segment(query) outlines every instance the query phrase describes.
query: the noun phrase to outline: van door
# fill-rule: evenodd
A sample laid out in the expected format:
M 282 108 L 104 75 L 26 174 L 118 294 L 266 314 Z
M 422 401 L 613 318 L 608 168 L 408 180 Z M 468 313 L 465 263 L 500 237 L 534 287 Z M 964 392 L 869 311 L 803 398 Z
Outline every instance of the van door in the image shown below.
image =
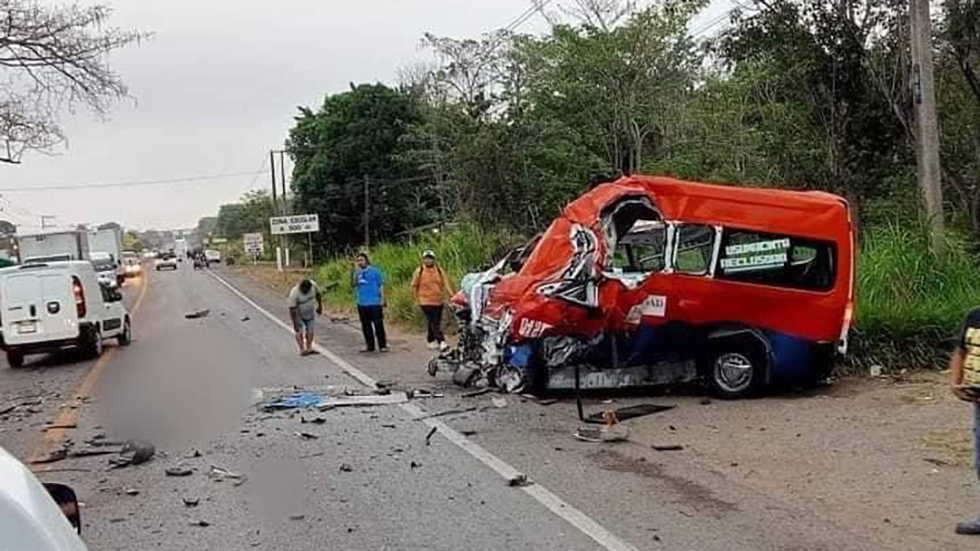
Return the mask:
M 62 272 L 35 272 L 10 275 L 5 279 L 3 308 L 4 312 L 5 339 L 11 345 L 73 338 L 77 336 L 74 306 L 70 287 L 66 274 Z

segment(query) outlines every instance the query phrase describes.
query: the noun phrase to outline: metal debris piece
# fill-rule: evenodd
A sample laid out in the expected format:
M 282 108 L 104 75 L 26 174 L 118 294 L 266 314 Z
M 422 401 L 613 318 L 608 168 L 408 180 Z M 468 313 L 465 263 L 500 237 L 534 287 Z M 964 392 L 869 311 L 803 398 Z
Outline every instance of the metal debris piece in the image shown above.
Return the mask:
M 111 449 L 103 448 L 98 449 L 83 449 L 73 450 L 69 455 L 74 458 L 88 457 L 95 456 L 117 454 L 121 452 L 122 448 Z
M 45 431 L 57 429 L 73 429 L 77 428 L 77 423 L 66 423 L 64 424 L 51 424 L 46 426 L 43 430 Z
M 596 443 L 601 442 L 615 442 L 628 440 L 630 432 L 629 427 L 617 424 L 614 424 L 601 427 L 581 427 L 575 432 L 575 437 L 583 441 Z
M 211 479 L 217 482 L 221 482 L 225 479 L 231 479 L 234 481 L 234 485 L 238 486 L 242 484 L 247 480 L 247 476 L 243 474 L 228 470 L 212 465 L 208 475 Z
M 437 427 L 432 427 L 427 434 L 425 438 L 425 445 L 429 447 L 432 436 L 437 432 Z
M 68 457 L 68 451 L 62 448 L 52 452 L 47 456 L 43 458 L 38 459 L 31 461 L 31 464 L 47 464 L 57 462 L 63 460 Z
M 416 420 L 423 420 L 438 417 L 450 415 L 466 413 L 475 411 L 479 408 L 475 407 L 457 408 L 445 410 L 429 414 L 416 418 Z
M 680 451 L 684 449 L 684 445 L 652 445 L 651 447 L 656 451 Z
M 136 496 L 140 494 L 140 490 L 135 488 L 130 488 L 125 490 L 125 494 L 132 496 Z
M 422 466 L 422 464 L 414 461 L 411 461 L 410 465 L 410 469 L 414 469 L 421 468 Z
M 208 309 L 201 309 L 185 314 L 185 319 L 197 319 L 207 317 L 211 311 Z
M 241 318 L 241 321 L 244 322 L 250 321 L 250 317 L 249 316 L 245 316 Z
M 518 473 L 512 476 L 507 480 L 508 486 L 513 487 L 524 487 L 529 486 L 533 484 L 523 473 Z
M 495 389 L 487 387 L 479 390 L 463 394 L 462 393 L 462 397 L 467 398 L 477 397 L 491 392 Z
M 186 507 L 191 508 L 198 506 L 200 501 L 198 498 L 191 498 L 185 497 L 181 499 L 183 503 Z
M 353 472 L 353 468 L 348 464 L 344 463 L 339 467 L 339 471 L 348 473 Z
M 178 466 L 176 467 L 172 467 L 165 469 L 165 475 L 173 477 L 184 477 L 189 476 L 193 474 L 193 469 L 182 466 Z
M 649 415 L 667 411 L 674 409 L 677 406 L 671 405 L 641 404 L 639 405 L 624 407 L 595 413 L 587 417 L 585 420 L 590 423 L 603 423 L 607 422 L 607 416 L 611 413 L 619 421 L 623 421 Z
M 211 526 L 211 523 L 205 520 L 200 520 L 190 523 L 191 526 L 200 527 L 207 527 Z
M 329 397 L 325 398 L 320 404 L 321 407 L 372 406 L 379 405 L 395 405 L 405 403 L 409 401 L 407 393 L 403 392 L 391 392 L 390 394 L 384 395 L 378 395 L 374 394 L 370 395 L 351 396 Z
M 320 438 L 316 435 L 311 433 L 305 432 L 300 432 L 298 431 L 293 434 L 305 440 L 310 440 L 317 439 Z

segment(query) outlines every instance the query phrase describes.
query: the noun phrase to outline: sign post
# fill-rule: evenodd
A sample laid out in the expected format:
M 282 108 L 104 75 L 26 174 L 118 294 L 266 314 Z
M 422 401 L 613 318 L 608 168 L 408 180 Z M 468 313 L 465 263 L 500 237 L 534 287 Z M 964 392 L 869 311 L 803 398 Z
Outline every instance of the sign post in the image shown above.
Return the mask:
M 272 235 L 280 235 L 299 234 L 303 233 L 310 234 L 320 232 L 318 214 L 306 214 L 304 215 L 298 215 L 275 217 L 270 218 L 270 227 Z M 311 257 L 310 261 L 312 264 L 312 241 L 311 236 L 308 239 L 311 249 Z M 289 261 L 289 252 L 287 248 L 285 252 L 287 266 Z M 282 271 L 282 265 L 280 260 L 279 265 L 279 270 Z
M 247 254 L 252 257 L 253 265 L 264 252 L 263 233 L 249 233 L 242 236 L 243 240 L 244 249 Z

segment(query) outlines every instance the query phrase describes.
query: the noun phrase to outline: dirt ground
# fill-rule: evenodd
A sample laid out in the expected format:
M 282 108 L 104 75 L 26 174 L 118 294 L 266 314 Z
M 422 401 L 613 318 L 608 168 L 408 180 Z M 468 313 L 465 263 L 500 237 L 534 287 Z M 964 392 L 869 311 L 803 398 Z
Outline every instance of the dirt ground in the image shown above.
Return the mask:
M 812 391 L 783 393 L 753 400 L 722 401 L 685 391 L 679 396 L 670 391 L 658 397 L 612 397 L 611 407 L 654 401 L 676 404 L 676 410 L 629 422 L 633 446 L 615 449 L 615 458 L 597 462 L 602 469 L 625 470 L 645 468 L 651 445 L 679 444 L 683 450 L 659 452 L 714 472 L 752 492 L 776 497 L 790 507 L 814 512 L 856 533 L 877 534 L 881 540 L 896 542 L 908 549 L 971 549 L 978 541 L 953 534 L 954 523 L 980 513 L 980 486 L 973 466 L 972 415 L 969 406 L 953 398 L 947 390 L 945 373 L 915 372 L 899 377 L 848 377 Z M 420 337 L 402 328 L 392 328 L 392 341 L 399 360 L 370 365 L 372 376 L 408 384 L 432 384 L 423 367 L 428 356 Z M 237 270 L 281 295 L 291 283 L 266 271 Z M 548 408 L 556 413 L 555 431 L 568 431 L 567 403 Z M 417 372 L 405 373 L 404 362 L 419 364 Z M 589 401 L 593 409 L 604 407 L 602 397 Z M 345 330 L 356 331 L 353 323 L 340 321 Z

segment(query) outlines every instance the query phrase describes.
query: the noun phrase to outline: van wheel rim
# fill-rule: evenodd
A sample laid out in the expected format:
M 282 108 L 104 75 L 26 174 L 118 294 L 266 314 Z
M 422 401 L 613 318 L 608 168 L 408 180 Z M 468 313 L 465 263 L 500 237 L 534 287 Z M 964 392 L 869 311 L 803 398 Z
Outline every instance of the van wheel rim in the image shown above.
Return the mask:
M 95 337 L 95 352 L 100 356 L 103 351 L 103 345 L 102 336 L 100 332 L 96 332 Z
M 753 366 L 751 360 L 743 354 L 735 352 L 731 352 L 720 355 L 715 361 L 714 370 L 714 378 L 719 387 L 728 392 L 736 393 L 745 391 L 750 385 L 752 380 Z

